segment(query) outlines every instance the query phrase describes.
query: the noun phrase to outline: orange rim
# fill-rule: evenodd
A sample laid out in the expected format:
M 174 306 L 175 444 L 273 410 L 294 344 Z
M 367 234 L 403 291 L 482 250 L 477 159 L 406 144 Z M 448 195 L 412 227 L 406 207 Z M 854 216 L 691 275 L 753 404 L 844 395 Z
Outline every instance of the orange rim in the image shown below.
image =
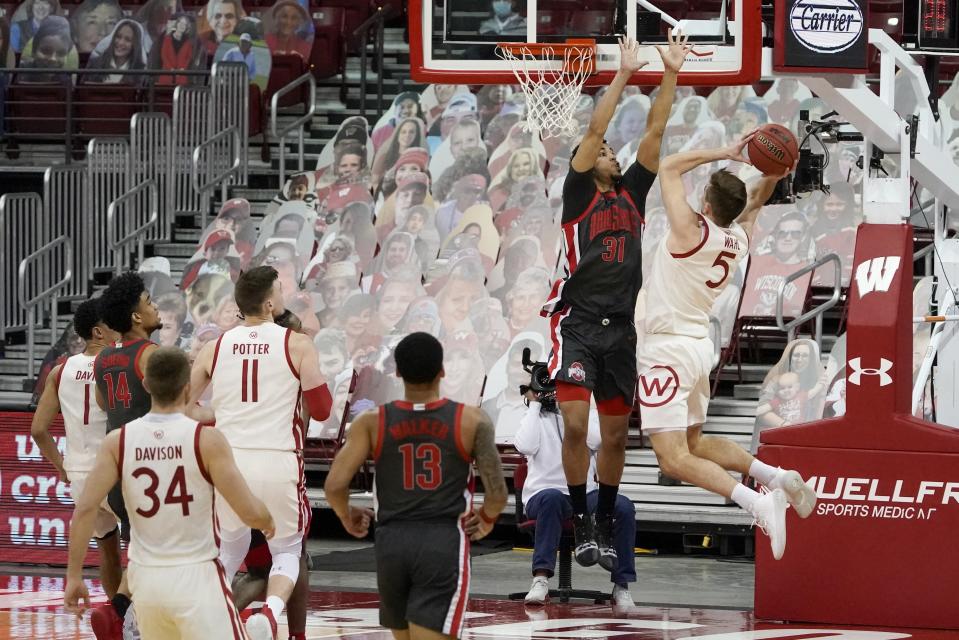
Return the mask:
M 577 74 L 582 73 L 591 74 L 595 73 L 596 40 L 592 39 L 568 39 L 564 42 L 549 43 L 503 42 L 497 44 L 499 49 L 506 51 L 519 58 L 526 56 L 532 56 L 537 58 L 563 60 L 563 69 L 564 73 Z

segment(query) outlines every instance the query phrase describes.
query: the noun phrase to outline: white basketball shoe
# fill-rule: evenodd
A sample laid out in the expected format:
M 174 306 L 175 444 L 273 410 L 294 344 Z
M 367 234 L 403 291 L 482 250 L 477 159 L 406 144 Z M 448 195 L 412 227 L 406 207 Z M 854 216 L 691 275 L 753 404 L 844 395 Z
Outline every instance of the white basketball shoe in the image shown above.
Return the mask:
M 781 488 L 785 493 L 789 504 L 793 507 L 800 518 L 807 518 L 813 511 L 817 501 L 817 497 L 815 491 L 807 484 L 803 480 L 801 476 L 797 471 L 791 470 L 784 470 L 777 479 Z
M 785 514 L 788 504 L 786 493 L 781 488 L 770 492 L 763 493 L 753 508 L 754 524 L 762 529 L 769 538 L 774 559 L 779 560 L 784 554 L 786 542 L 786 529 Z

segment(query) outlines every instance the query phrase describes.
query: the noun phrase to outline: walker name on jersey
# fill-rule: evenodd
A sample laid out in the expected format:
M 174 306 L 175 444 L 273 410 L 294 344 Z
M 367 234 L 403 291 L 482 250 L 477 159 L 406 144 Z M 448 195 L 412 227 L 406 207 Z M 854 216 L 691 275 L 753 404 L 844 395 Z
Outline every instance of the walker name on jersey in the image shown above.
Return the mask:
M 233 345 L 232 350 L 232 355 L 269 355 L 270 351 L 270 345 L 262 343 L 238 343 Z
M 401 440 L 416 436 L 429 436 L 438 439 L 444 439 L 448 436 L 449 426 L 439 421 L 430 419 L 418 419 L 416 420 L 406 420 L 393 425 L 389 428 L 391 437 L 397 440 Z
M 627 231 L 634 236 L 639 233 L 639 219 L 636 212 L 622 207 L 616 203 L 607 209 L 594 213 L 590 220 L 590 240 L 603 233 L 621 231 Z
M 893 480 L 870 478 L 833 478 L 812 476 L 806 483 L 814 488 L 820 501 L 817 505 L 817 514 L 823 516 L 918 520 L 930 519 L 937 512 L 937 507 L 954 503 L 959 504 L 959 482 Z M 858 503 L 872 502 L 881 504 L 847 504 L 847 502 Z M 938 505 L 921 507 L 898 505 Z
M 151 461 L 174 460 L 183 458 L 182 447 L 178 445 L 172 446 L 147 447 L 135 447 L 135 461 Z

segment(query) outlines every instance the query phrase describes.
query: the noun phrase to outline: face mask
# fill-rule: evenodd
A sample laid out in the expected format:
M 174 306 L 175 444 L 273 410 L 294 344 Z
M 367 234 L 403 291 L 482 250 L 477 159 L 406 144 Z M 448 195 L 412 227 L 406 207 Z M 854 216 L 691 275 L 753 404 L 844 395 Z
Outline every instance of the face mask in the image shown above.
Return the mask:
M 512 13 L 512 3 L 508 0 L 496 0 L 491 4 L 495 15 L 500 18 L 504 18 L 508 16 Z

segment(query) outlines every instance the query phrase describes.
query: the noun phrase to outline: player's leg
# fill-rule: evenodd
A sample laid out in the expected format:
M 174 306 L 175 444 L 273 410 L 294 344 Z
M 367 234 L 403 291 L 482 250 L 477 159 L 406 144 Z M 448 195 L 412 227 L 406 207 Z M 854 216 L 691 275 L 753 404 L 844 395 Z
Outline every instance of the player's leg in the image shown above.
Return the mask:
M 748 474 L 750 466 L 754 459 L 750 454 L 737 444 L 723 437 L 702 434 L 702 425 L 695 425 L 686 430 L 686 434 L 688 449 L 695 456 L 713 461 L 722 468 L 731 471 L 737 471 L 744 475 Z
M 162 569 L 166 577 L 163 584 L 170 593 L 166 604 L 175 619 L 178 635 L 165 636 L 165 638 L 180 638 L 184 640 L 236 640 L 244 637 L 242 620 L 226 581 L 222 566 L 217 561 L 197 563 Z
M 525 506 L 526 514 L 530 519 L 535 519 L 534 546 L 532 562 L 533 581 L 525 600 L 527 604 L 545 604 L 548 597 L 548 579 L 554 575 L 557 551 L 561 540 L 563 521 L 573 515 L 567 496 L 557 489 L 547 489 L 534 494 Z
M 670 428 L 656 429 L 652 427 L 643 427 L 649 436 L 661 470 L 665 474 L 677 480 L 695 485 L 717 494 L 730 498 L 734 489 L 738 483 L 720 466 L 711 460 L 699 457 L 690 452 L 684 428 Z
M 115 525 L 113 529 L 101 537 L 96 538 L 100 561 L 99 572 L 100 581 L 108 598 L 113 598 L 116 594 L 122 580 L 123 570 L 121 564 L 121 558 L 119 530 Z
M 408 629 L 390 629 L 391 632 L 395 640 L 411 640 L 410 630 Z
M 135 589 L 138 595 L 137 622 L 141 640 L 157 640 L 182 637 L 176 625 L 176 609 L 170 607 L 167 601 L 171 594 L 179 593 L 175 584 L 170 584 L 167 579 L 177 575 L 168 568 L 155 568 L 139 566 L 131 562 L 125 575 L 130 583 L 131 589 Z M 192 585 L 188 588 L 192 591 Z
M 463 632 L 468 601 L 471 571 L 469 553 L 470 542 L 460 522 L 444 525 L 415 525 L 407 528 L 411 578 L 406 613 L 411 638 L 459 638 Z
M 405 546 L 408 536 L 404 534 L 404 525 L 386 525 L 377 527 L 375 547 L 377 586 L 379 597 L 379 624 L 390 630 L 397 640 L 410 640 L 409 625 L 407 619 L 407 603 L 411 583 L 408 563 L 409 549 Z
M 459 636 L 454 636 L 437 632 L 433 630 L 423 627 L 411 622 L 410 627 L 408 632 L 410 640 L 447 640 L 455 638 Z
M 239 610 L 244 610 L 253 600 L 264 600 L 272 560 L 266 540 L 261 532 L 253 530 L 251 534 L 251 543 L 243 563 L 246 567 L 247 574 L 234 578 L 231 585 L 236 605 Z
M 301 553 L 299 574 L 291 595 L 287 603 L 287 623 L 289 635 L 292 640 L 305 640 L 305 634 L 309 589 L 309 570 L 305 550 Z

